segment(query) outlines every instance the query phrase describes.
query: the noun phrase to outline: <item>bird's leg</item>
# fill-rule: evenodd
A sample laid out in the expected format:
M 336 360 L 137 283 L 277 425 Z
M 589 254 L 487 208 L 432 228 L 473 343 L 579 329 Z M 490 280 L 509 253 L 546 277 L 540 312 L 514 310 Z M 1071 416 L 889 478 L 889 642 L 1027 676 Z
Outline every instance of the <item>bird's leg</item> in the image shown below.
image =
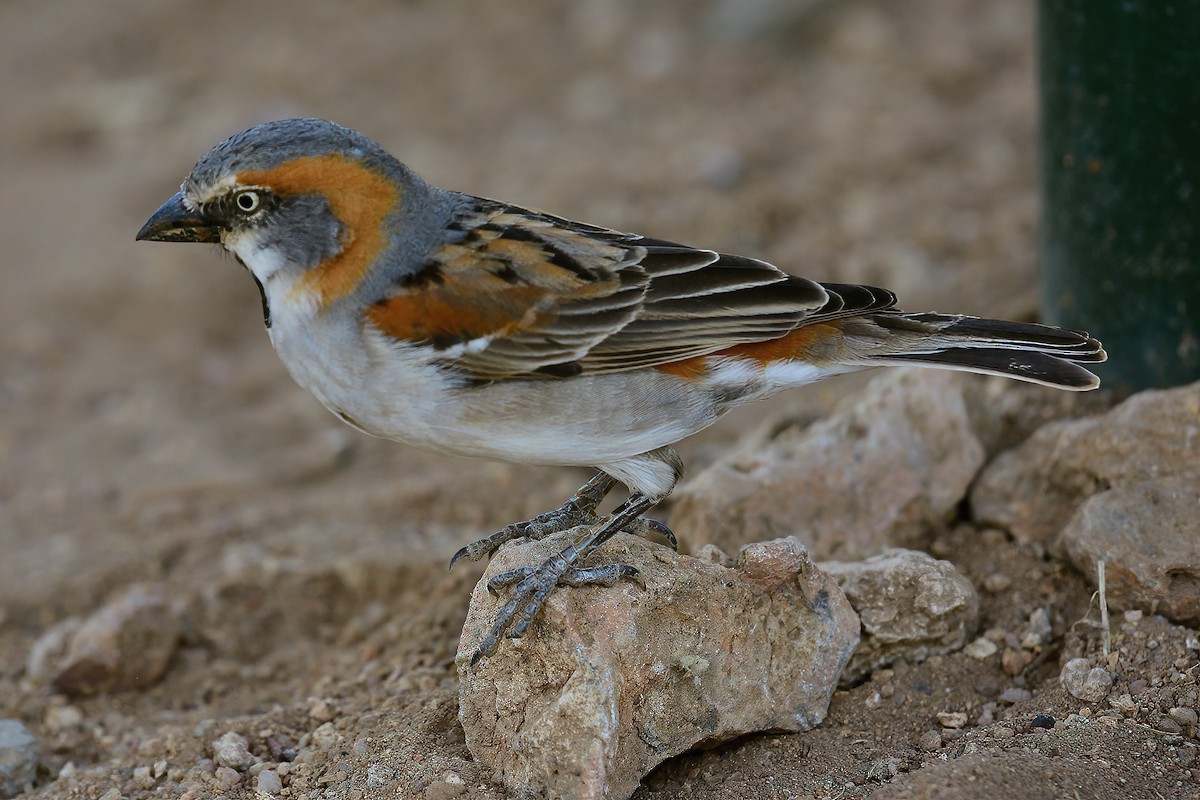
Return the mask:
M 540 609 L 550 591 L 559 584 L 578 586 L 598 584 L 611 585 L 623 577 L 634 578 L 639 574 L 635 567 L 623 564 L 613 564 L 586 569 L 576 568 L 575 564 L 584 559 L 618 532 L 627 527 L 655 503 L 650 498 L 637 494 L 632 496 L 608 517 L 577 536 L 570 544 L 538 566 L 516 569 L 493 577 L 488 584 L 489 590 L 516 583 L 511 597 L 500 610 L 493 625 L 470 659 L 471 666 L 495 652 L 502 638 L 521 638 Z
M 616 480 L 604 472 L 599 472 L 559 508 L 524 521 L 513 523 L 487 537 L 470 543 L 459 550 L 451 559 L 450 570 L 463 556 L 475 562 L 492 555 L 506 542 L 519 538 L 541 539 L 573 527 L 598 523 L 596 509 L 615 485 Z M 677 551 L 678 545 L 674 535 L 666 525 L 658 521 L 637 519 L 631 522 L 627 528 L 629 532 L 648 537 L 653 534 L 662 535 Z
M 603 472 L 598 472 L 558 509 L 538 515 L 530 519 L 510 524 L 490 536 L 470 543 L 459 550 L 451 559 L 450 570 L 464 556 L 475 562 L 491 555 L 503 544 L 514 539 L 525 537 L 537 539 L 583 524 L 594 523 L 598 519 L 594 511 L 615 485 L 615 479 Z

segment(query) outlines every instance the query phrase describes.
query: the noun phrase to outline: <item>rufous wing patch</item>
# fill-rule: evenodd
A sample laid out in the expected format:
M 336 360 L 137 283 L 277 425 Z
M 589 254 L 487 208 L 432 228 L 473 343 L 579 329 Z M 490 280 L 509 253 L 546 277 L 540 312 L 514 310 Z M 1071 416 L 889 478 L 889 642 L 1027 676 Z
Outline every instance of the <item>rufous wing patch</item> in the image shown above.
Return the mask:
M 433 255 L 420 280 L 367 309 L 367 317 L 376 328 L 394 338 L 417 342 L 430 341 L 439 345 L 482 338 L 497 338 L 524 332 L 533 332 L 552 324 L 563 306 L 610 293 L 621 284 L 613 273 L 583 274 L 556 263 L 554 252 L 543 243 L 529 239 L 503 237 L 504 228 L 477 227 L 464 241 L 444 245 Z
M 838 320 L 799 326 L 784 336 L 766 341 L 742 344 L 719 351 L 713 355 L 752 359 L 765 365 L 774 361 L 799 360 L 819 365 L 835 362 L 845 346 Z
M 709 359 L 725 357 L 755 361 L 762 367 L 775 362 L 798 360 L 817 365 L 836 363 L 844 350 L 844 339 L 837 321 L 802 325 L 785 335 L 771 340 L 736 345 L 706 355 L 658 365 L 654 368 L 687 380 L 701 380 L 708 374 Z
M 500 335 L 518 328 L 537 324 L 540 306 L 545 294 L 544 290 L 529 286 L 497 286 L 481 291 L 480 287 L 462 279 L 446 278 L 440 283 L 394 295 L 370 307 L 366 313 L 371 323 L 382 332 L 397 339 L 415 342 L 456 342 Z
M 369 168 L 361 161 L 349 159 L 339 154 L 298 158 L 269 170 L 240 172 L 236 178 L 243 185 L 265 186 L 283 197 L 319 192 L 326 197 L 331 209 L 344 226 L 343 248 L 341 252 L 313 268 L 305 276 L 303 287 L 316 294 L 322 304 L 327 305 L 352 292 L 360 283 L 388 243 L 383 221 L 401 199 L 402 190 L 383 175 Z

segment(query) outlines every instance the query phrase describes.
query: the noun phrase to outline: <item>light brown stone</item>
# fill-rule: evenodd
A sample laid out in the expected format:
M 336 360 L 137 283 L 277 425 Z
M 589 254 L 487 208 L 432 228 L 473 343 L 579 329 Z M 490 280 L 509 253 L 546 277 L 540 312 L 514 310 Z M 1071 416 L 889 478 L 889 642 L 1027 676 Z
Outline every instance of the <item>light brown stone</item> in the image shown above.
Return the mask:
M 807 730 L 822 721 L 841 671 L 858 640 L 859 620 L 836 583 L 813 565 L 799 541 L 787 539 L 751 545 L 741 551 L 732 567 L 678 554 L 633 536 L 619 535 L 601 550 L 603 562 L 619 561 L 636 565 L 645 587 L 628 580 L 610 588 L 556 589 L 523 640 L 503 642 L 497 653 L 472 668 L 467 661 L 504 600 L 491 597 L 483 584 L 493 574 L 525 564 L 538 563 L 565 544 L 561 537 L 502 548 L 475 589 L 459 647 L 460 716 L 469 749 L 478 761 L 499 775 L 512 792 L 567 798 L 627 798 L 656 764 L 699 745 L 708 746 L 759 730 Z
M 831 416 L 811 424 L 789 424 L 782 419 L 767 439 L 753 439 L 678 488 L 671 518 L 672 528 L 693 547 L 712 542 L 730 553 L 743 543 L 794 535 L 806 543 L 815 559 L 854 559 L 878 553 L 885 547 L 916 542 L 930 529 L 944 524 L 953 514 L 982 463 L 984 450 L 970 428 L 962 393 L 963 376 L 920 368 L 885 372 Z
M 822 562 L 819 566 L 837 581 L 862 621 L 862 640 L 843 674 L 842 683 L 851 684 L 900 658 L 915 661 L 958 650 L 967 644 L 978 626 L 979 598 L 969 579 L 948 561 L 938 560 L 922 552 L 896 549 L 860 562 Z
M 68 695 L 82 695 L 149 687 L 163 675 L 178 644 L 180 626 L 177 614 L 168 601 L 163 587 L 155 584 L 137 584 L 129 588 L 86 620 L 74 635 L 68 649 L 53 678 L 54 688 Z
M 1068 558 L 1094 583 L 1098 583 L 1097 561 L 1105 560 L 1107 602 L 1113 610 L 1139 609 L 1149 613 L 1159 613 L 1182 624 L 1200 625 L 1200 470 L 1194 473 L 1176 475 L 1124 485 L 1091 496 L 1079 508 L 1062 533 L 1060 543 Z
M 1200 472 L 1200 383 L 1174 389 L 1139 393 L 1106 414 L 1074 421 L 1053 423 L 1040 429 L 1022 445 L 1004 453 L 983 470 L 971 495 L 971 509 L 978 522 L 997 525 L 1011 532 L 1022 543 L 1037 542 L 1049 547 L 1086 498 L 1112 487 Z

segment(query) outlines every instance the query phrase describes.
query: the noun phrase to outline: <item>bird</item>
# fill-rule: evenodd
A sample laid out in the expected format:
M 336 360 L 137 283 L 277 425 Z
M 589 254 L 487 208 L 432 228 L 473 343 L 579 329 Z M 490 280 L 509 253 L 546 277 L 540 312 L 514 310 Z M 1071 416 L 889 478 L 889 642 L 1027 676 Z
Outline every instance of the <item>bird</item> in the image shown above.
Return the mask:
M 543 562 L 497 574 L 487 583 L 490 591 L 511 590 L 469 663 L 495 654 L 503 639 L 523 637 L 550 592 L 558 586 L 610 585 L 639 575 L 634 564 L 584 565 L 595 551 L 620 531 L 677 541 L 668 527 L 642 515 L 672 492 L 684 467 L 672 444 L 709 426 L 734 408 L 828 377 L 883 366 L 912 365 L 997 375 L 1073 391 L 1095 389 L 1100 381 L 1086 366 L 1107 359 L 1101 343 L 1082 331 L 939 312 L 904 312 L 886 288 L 804 279 L 761 260 L 579 222 L 522 206 L 434 187 L 367 136 L 324 119 L 276 120 L 251 127 L 214 146 L 137 233 L 136 240 L 218 243 L 235 256 L 257 283 L 269 338 L 291 376 L 344 422 L 369 434 L 448 454 L 535 465 L 592 467 L 597 474 L 561 506 L 462 547 L 450 562 L 488 558 L 507 542 L 569 531 L 568 544 Z M 598 506 L 619 482 L 629 496 L 606 516 L 597 514 Z

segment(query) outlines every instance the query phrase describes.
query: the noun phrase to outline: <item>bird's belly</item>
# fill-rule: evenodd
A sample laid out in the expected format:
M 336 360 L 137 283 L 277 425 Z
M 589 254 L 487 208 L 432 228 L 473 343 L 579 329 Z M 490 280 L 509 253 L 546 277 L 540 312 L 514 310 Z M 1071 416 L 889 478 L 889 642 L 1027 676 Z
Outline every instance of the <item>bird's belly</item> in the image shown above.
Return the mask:
M 316 331 L 311 325 L 299 330 L 271 329 L 272 341 L 293 378 L 344 421 L 370 434 L 449 454 L 521 463 L 552 465 L 590 465 L 615 461 L 670 444 L 710 425 L 719 416 L 709 394 L 673 376 L 653 370 L 557 380 L 508 380 L 479 385 L 461 385 L 430 362 L 426 348 L 377 339 L 367 332 L 332 347 L 334 333 Z
M 673 443 L 712 424 L 718 416 L 710 397 L 683 381 L 653 370 L 557 380 L 504 381 L 464 390 L 457 401 L 455 411 L 443 421 L 442 448 L 457 453 L 525 463 L 559 465 L 591 465 L 617 461 Z

